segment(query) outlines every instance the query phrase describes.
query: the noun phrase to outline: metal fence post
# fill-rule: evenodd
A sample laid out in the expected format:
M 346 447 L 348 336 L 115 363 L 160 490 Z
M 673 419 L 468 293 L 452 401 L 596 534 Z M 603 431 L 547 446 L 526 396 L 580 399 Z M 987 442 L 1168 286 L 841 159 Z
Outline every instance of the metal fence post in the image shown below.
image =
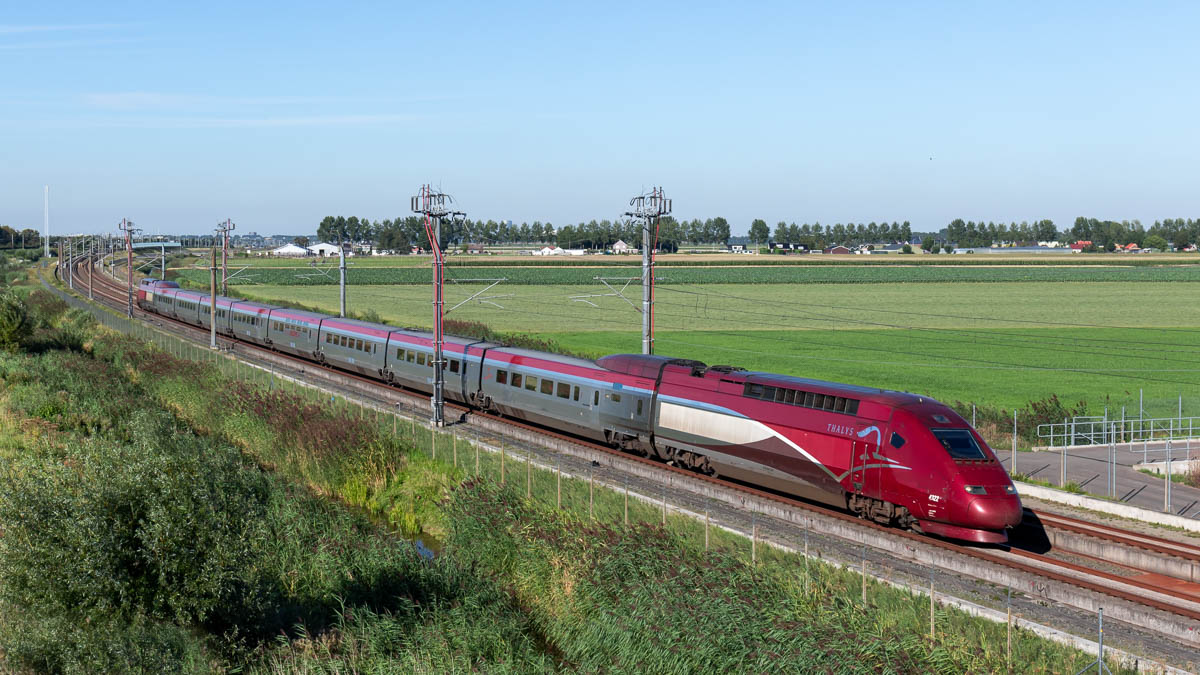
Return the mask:
M 1171 439 L 1166 440 L 1166 455 L 1164 477 L 1165 482 L 1164 489 L 1164 512 L 1170 513 L 1171 493 Z
M 756 514 L 752 513 L 752 534 L 751 538 L 752 550 L 751 548 L 752 556 L 752 564 L 756 564 L 756 553 L 757 533 Z
M 862 602 L 865 607 L 867 600 L 866 594 L 867 582 L 867 573 L 865 553 L 865 543 L 861 548 L 861 560 Z
M 1007 621 L 1006 656 L 1006 662 L 1011 669 L 1012 657 L 1012 615 L 1011 592 L 1011 584 L 1007 590 L 1007 599 L 1006 603 Z
M 930 583 L 929 587 L 930 607 L 930 637 L 932 643 L 936 638 L 935 623 L 935 598 L 934 575 L 933 571 L 930 569 L 929 576 Z
M 1013 416 L 1012 452 L 1010 463 L 1010 474 L 1017 474 L 1018 435 L 1017 412 L 1014 407 Z

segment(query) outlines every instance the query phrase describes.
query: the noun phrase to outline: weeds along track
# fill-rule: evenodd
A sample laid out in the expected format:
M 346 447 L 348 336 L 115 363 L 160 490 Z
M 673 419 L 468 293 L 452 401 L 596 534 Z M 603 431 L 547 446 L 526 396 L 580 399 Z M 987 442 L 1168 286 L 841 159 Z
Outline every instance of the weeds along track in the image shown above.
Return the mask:
M 535 446 L 575 458 L 580 466 L 602 467 L 624 478 L 627 491 L 632 484 L 646 497 L 661 492 L 665 514 L 668 493 L 675 510 L 698 515 L 714 503 L 724 510 L 728 522 L 744 523 L 749 516 L 754 526 L 737 528 L 749 534 L 764 532 L 763 540 L 794 544 L 811 533 L 841 541 L 828 547 L 841 550 L 843 560 L 857 561 L 860 546 L 864 568 L 867 563 L 866 547 L 917 567 L 955 573 L 991 584 L 992 589 L 1014 588 L 1028 596 L 1031 606 L 1064 605 L 1084 612 L 1073 621 L 1083 636 L 1095 626 L 1085 617 L 1103 606 L 1107 617 L 1127 624 L 1141 642 L 1147 633 L 1168 637 L 1185 648 L 1178 655 L 1192 655 L 1200 640 L 1200 548 L 1109 526 L 1031 510 L 1011 549 L 968 546 L 878 525 L 844 512 L 717 478 L 707 477 L 530 424 L 472 410 L 447 402 L 448 419 L 459 419 L 462 431 L 505 444 Z M 322 366 L 234 338 L 218 335 L 218 344 L 252 364 L 273 370 L 280 369 L 307 384 L 362 398 L 390 413 L 400 408 L 413 415 L 425 411 L 429 394 L 399 389 L 368 378 Z M 76 291 L 86 298 L 90 281 L 96 300 L 124 312 L 127 300 L 125 284 L 93 272 L 92 266 L 81 262 L 76 273 Z M 157 314 L 145 313 L 135 307 L 134 315 L 188 341 L 206 344 L 208 331 Z M 1073 554 L 1068 561 L 1053 555 L 1060 550 Z M 1094 541 L 1089 548 L 1074 538 Z M 920 570 L 909 575 L 922 578 Z

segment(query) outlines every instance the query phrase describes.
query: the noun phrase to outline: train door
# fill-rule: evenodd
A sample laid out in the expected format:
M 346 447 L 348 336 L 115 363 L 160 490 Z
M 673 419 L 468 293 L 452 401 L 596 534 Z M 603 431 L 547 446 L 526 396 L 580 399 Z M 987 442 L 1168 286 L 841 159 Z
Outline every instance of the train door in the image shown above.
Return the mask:
M 859 439 L 852 442 L 851 467 L 851 490 L 853 494 L 876 498 L 880 497 L 880 486 L 881 464 L 882 460 L 878 459 L 878 453 L 879 447 L 874 438 L 869 437 L 865 439 Z
M 599 404 L 599 420 L 603 429 L 620 432 L 629 435 L 637 433 L 631 429 L 631 423 L 629 406 L 631 399 L 630 395 L 625 395 L 621 388 L 615 388 L 610 390 L 600 390 L 598 398 Z M 619 383 L 616 387 L 620 387 Z

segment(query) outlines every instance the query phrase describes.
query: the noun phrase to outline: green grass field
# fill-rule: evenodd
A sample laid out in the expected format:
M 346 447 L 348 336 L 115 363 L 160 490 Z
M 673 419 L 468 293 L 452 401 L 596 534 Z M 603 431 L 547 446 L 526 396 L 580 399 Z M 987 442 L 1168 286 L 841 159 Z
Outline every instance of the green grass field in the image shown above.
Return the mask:
M 1065 402 L 1086 401 L 1094 412 L 1126 405 L 1136 410 L 1141 387 L 1150 414 L 1173 415 L 1178 394 L 1200 405 L 1200 302 L 1196 301 L 1200 286 L 1187 283 L 938 283 L 755 285 L 681 285 L 659 288 L 657 307 L 657 353 L 782 373 L 911 391 L 945 400 L 1011 408 L 1055 394 Z M 587 298 L 595 307 L 571 297 L 607 291 L 601 287 L 500 285 L 488 293 L 503 309 L 476 301 L 453 310 L 448 317 L 481 322 L 500 332 L 536 333 L 552 339 L 571 351 L 594 354 L 640 350 L 640 313 L 626 302 L 614 297 Z M 431 326 L 429 287 L 387 285 L 348 287 L 348 302 L 351 312 L 373 309 L 389 324 L 416 327 Z M 285 301 L 337 313 L 336 286 L 240 286 L 243 295 L 266 301 Z M 448 309 L 481 287 L 451 286 L 447 292 Z M 637 305 L 641 289 L 631 286 L 624 295 Z

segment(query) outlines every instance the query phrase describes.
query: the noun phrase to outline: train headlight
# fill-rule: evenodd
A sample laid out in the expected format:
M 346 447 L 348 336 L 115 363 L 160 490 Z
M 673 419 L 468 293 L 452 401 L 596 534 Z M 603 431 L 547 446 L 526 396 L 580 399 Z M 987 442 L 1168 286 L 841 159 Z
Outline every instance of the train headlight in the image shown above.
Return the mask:
M 1010 483 L 1005 486 L 1005 493 L 1009 495 L 1016 495 L 1017 493 L 1015 486 Z
M 982 486 L 966 486 L 965 491 L 969 494 L 978 495 L 982 495 L 986 494 L 986 489 Z

